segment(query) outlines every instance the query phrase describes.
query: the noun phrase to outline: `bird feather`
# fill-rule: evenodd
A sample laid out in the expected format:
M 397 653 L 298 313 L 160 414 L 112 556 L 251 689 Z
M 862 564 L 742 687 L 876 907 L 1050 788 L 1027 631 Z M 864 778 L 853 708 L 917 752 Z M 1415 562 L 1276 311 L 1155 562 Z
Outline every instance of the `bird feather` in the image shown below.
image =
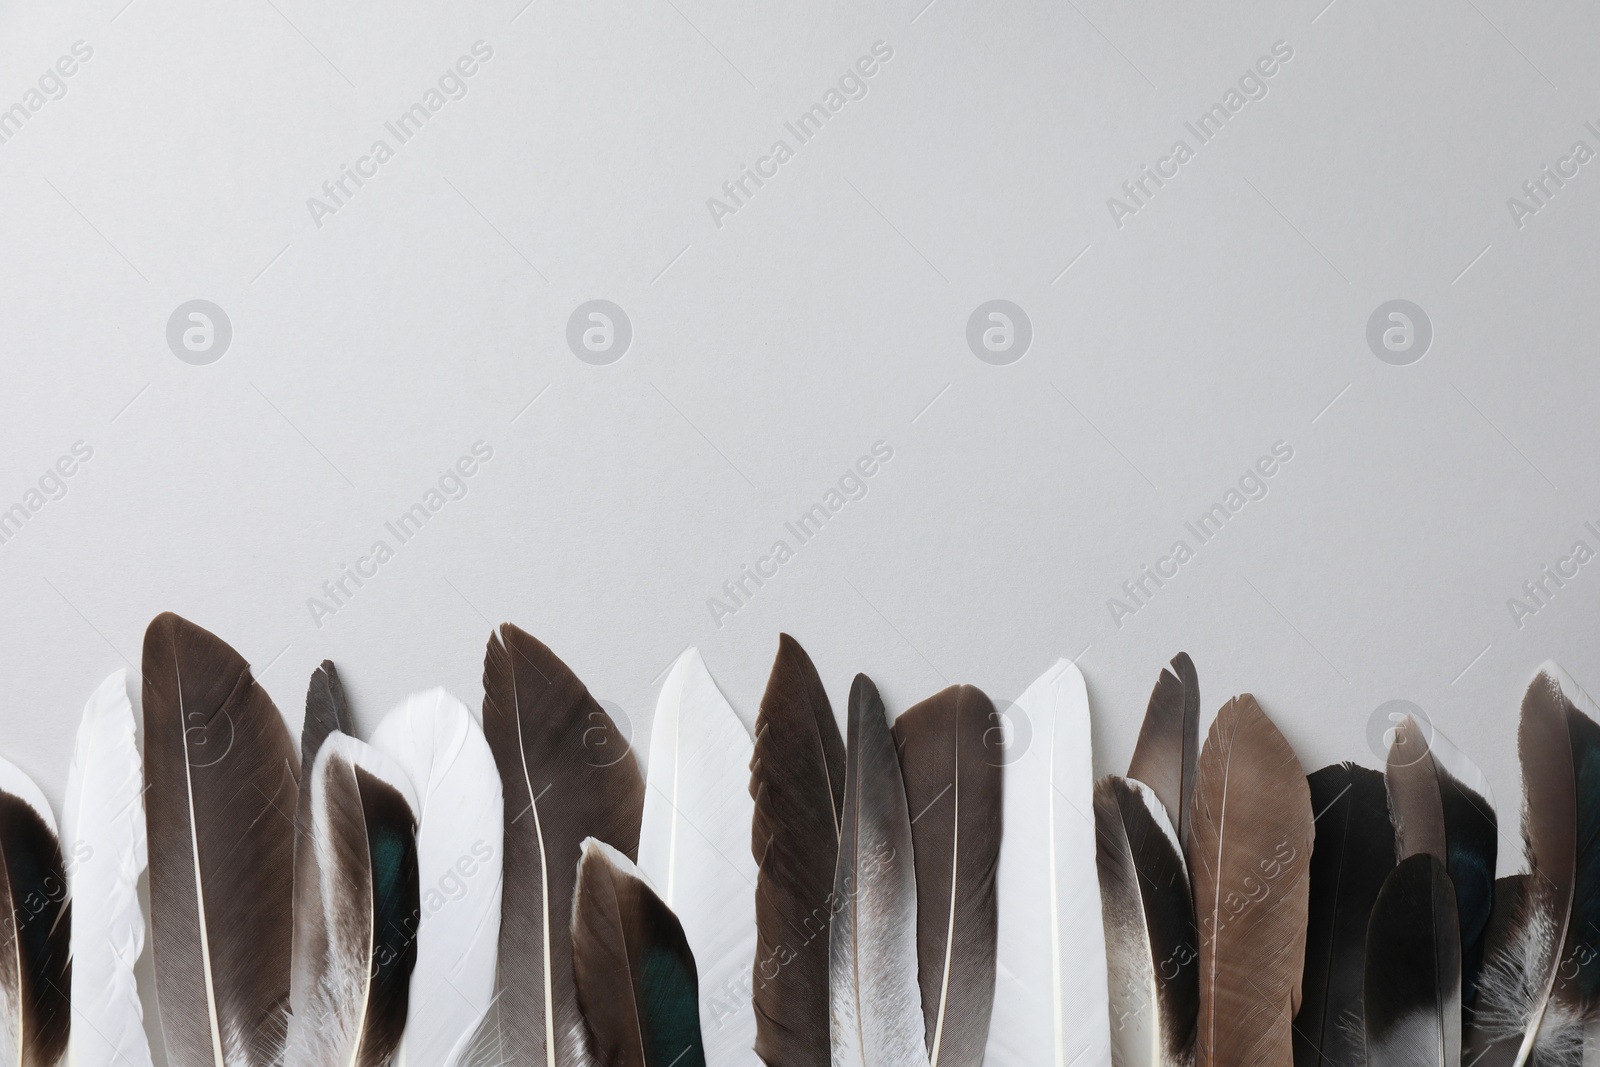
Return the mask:
M 134 714 L 128 697 L 126 670 L 117 670 L 98 687 L 85 706 L 69 770 L 62 820 L 62 839 L 69 857 L 68 876 L 72 897 L 78 902 L 71 930 L 72 977 L 71 1004 L 79 1023 L 73 1026 L 68 1050 L 70 1067 L 150 1067 L 152 1062 L 134 970 L 145 942 L 145 921 L 138 897 L 138 881 L 147 864 L 140 755 L 136 739 Z
M 857 675 L 850 694 L 844 800 L 838 857 L 830 906 L 834 914 L 829 931 L 829 981 L 833 1067 L 928 1067 L 917 965 L 917 894 L 911 827 L 906 795 L 885 708 L 874 684 L 864 675 Z
M 41 791 L 25 772 L 0 758 L 0 909 L 0 1039 L 5 1040 L 7 1063 L 15 1067 L 58 1067 L 66 1056 L 70 1038 L 70 940 L 72 912 L 67 876 L 54 818 Z
M 751 1062 L 757 1024 L 749 995 L 752 964 L 756 957 L 755 862 L 748 845 L 754 807 L 747 783 L 753 748 L 750 735 L 716 686 L 697 649 L 690 647 L 675 662 L 663 684 L 651 732 L 646 789 L 640 835 L 638 868 L 681 924 L 699 972 L 700 1028 L 707 1067 L 744 1067 Z
M 1187 841 L 1189 803 L 1192 796 L 1198 752 L 1199 687 L 1195 667 L 1187 653 L 1180 652 L 1172 659 L 1170 669 L 1163 670 L 1152 692 L 1127 776 L 1149 784 L 1165 806 L 1181 842 Z
M 1483 937 L 1493 905 L 1493 889 L 1499 831 L 1487 778 L 1434 727 L 1406 715 L 1396 726 L 1385 773 L 1398 859 L 1425 852 L 1444 862 L 1456 894 L 1461 933 L 1463 1008 L 1469 1008 L 1474 1002 L 1483 952 Z
M 644 788 L 643 779 L 627 741 L 575 674 L 544 644 L 508 622 L 490 637 L 485 658 L 483 728 L 505 790 L 502 903 L 496 995 L 491 1025 L 498 1038 L 498 1060 L 509 1067 L 576 1067 L 587 1062 L 583 1025 L 573 990 L 570 918 L 583 839 L 593 836 L 630 856 L 636 854 Z
M 313 673 L 308 686 L 305 714 L 301 730 L 300 765 L 302 772 L 298 785 L 295 815 L 293 912 L 294 916 L 290 990 L 291 1015 L 310 1011 L 301 999 L 315 984 L 311 974 L 325 957 L 327 946 L 323 912 L 319 904 L 319 875 L 311 831 L 311 774 L 320 746 L 335 731 L 353 735 L 347 698 L 333 662 L 325 659 Z
M 501 916 L 503 820 L 504 810 L 500 777 L 481 727 L 466 706 L 441 688 L 411 695 L 380 721 L 369 744 L 393 760 L 410 780 L 417 799 L 417 846 L 420 907 L 416 929 L 416 962 L 411 977 L 406 1029 L 396 1060 L 397 1067 L 449 1067 L 459 1061 L 492 1002 Z
M 1063 658 L 1032 683 L 1007 713 L 1012 721 L 996 724 L 1005 739 L 1004 809 L 1007 817 L 998 870 L 997 986 L 985 1061 L 993 1067 L 1065 1067 L 1106 1062 L 1110 1042 L 1106 952 L 1096 857 L 1089 708 L 1085 683 L 1076 666 Z
M 1366 1061 L 1371 1067 L 1460 1067 L 1462 1050 L 1461 951 L 1456 894 L 1442 861 L 1423 851 L 1401 861 L 1387 877 L 1372 908 L 1366 942 L 1363 1007 Z
M 1494 923 L 1494 940 L 1486 946 L 1478 997 L 1471 1016 L 1466 1057 L 1469 1062 L 1517 1067 L 1530 1063 L 1547 1066 L 1578 1063 L 1582 1056 L 1584 1019 L 1571 1003 L 1552 996 L 1563 967 L 1563 949 L 1572 915 L 1578 870 L 1579 822 L 1577 756 L 1587 745 L 1575 749 L 1574 718 L 1584 718 L 1563 690 L 1558 673 L 1545 666 L 1530 683 L 1522 702 L 1517 746 L 1523 781 L 1522 827 L 1530 870 L 1516 897 L 1516 909 L 1503 921 Z
M 1301 1005 L 1294 1024 L 1294 1060 L 1296 1067 L 1363 1067 L 1365 1056 L 1361 1025 L 1362 992 L 1367 959 L 1367 927 L 1372 908 L 1395 861 L 1395 835 L 1390 820 L 1384 776 L 1377 771 L 1347 763 L 1328 766 L 1310 774 L 1308 782 L 1315 821 L 1314 849 L 1310 858 L 1307 931 Z
M 1097 854 L 1108 966 L 1112 1067 L 1185 1067 L 1192 1062 L 1198 994 L 1193 904 L 1181 847 L 1164 805 L 1151 787 L 1134 779 L 1108 775 L 1096 782 L 1094 798 Z
M 996 713 L 988 697 L 973 686 L 952 686 L 898 715 L 892 728 L 911 817 L 916 882 L 918 971 L 927 1049 L 932 1067 L 982 1067 L 994 1000 L 997 923 L 996 879 L 1002 835 L 1003 763 L 985 744 Z
M 1199 1008 L 1196 1045 L 1197 1067 L 1292 1063 L 1292 1021 L 1300 1006 L 1309 888 L 1308 867 L 1313 844 L 1313 817 L 1307 780 L 1290 746 L 1249 693 L 1230 700 L 1213 721 L 1198 761 L 1187 850 L 1199 933 Z
M 305 962 L 309 988 L 297 992 L 297 1010 L 290 1021 L 287 1050 L 288 1067 L 387 1067 L 398 1045 L 406 1024 L 409 983 L 416 956 L 416 922 L 419 910 L 415 795 L 407 775 L 392 759 L 344 733 L 328 733 L 310 770 L 310 836 L 317 858 L 318 884 L 312 887 L 313 899 L 297 901 L 297 912 L 303 915 L 320 909 L 326 938 L 323 957 Z
M 577 995 L 596 1064 L 600 1067 L 706 1067 L 707 1060 L 702 1042 L 696 964 L 683 926 L 625 855 L 591 837 L 583 842 L 572 921 L 573 964 Z
M 845 746 L 817 671 L 799 643 L 783 633 L 757 717 L 749 787 L 754 802 L 750 848 L 758 869 L 756 897 L 757 947 L 750 984 L 756 1020 L 756 1053 L 768 1067 L 827 1067 L 831 1061 L 829 986 L 829 933 L 845 773 Z
M 299 769 L 295 750 L 281 716 L 240 655 L 213 634 L 169 612 L 148 626 L 143 649 L 144 766 L 153 960 L 162 1031 L 171 1067 L 270 1067 L 282 1061 L 288 1012 L 291 958 L 294 825 Z

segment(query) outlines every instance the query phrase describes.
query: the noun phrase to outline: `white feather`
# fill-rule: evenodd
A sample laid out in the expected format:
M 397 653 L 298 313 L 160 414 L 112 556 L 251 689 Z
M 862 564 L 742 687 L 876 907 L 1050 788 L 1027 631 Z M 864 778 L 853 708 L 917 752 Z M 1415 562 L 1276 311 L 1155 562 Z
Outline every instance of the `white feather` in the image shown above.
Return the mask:
M 698 970 L 701 1024 L 707 1067 L 747 1067 L 754 1062 L 755 1018 L 751 1000 L 751 982 L 757 942 L 754 892 L 758 872 L 749 846 L 754 804 L 749 792 L 749 766 L 753 748 L 750 736 L 711 678 L 697 649 L 690 647 L 677 659 L 662 688 L 652 729 L 638 868 L 681 922 Z
M 1024 721 L 1010 723 L 1004 786 L 1005 833 L 1001 846 L 998 875 L 997 989 L 985 1061 L 988 1067 L 1060 1067 L 1108 1063 L 1110 1035 L 1106 957 L 1096 862 L 1089 710 L 1083 677 L 1071 662 L 1062 659 L 1034 682 L 1010 712 Z
M 394 1067 L 446 1067 L 459 1061 L 493 998 L 501 906 L 503 800 L 500 778 L 481 728 L 464 704 L 440 688 L 411 696 L 385 718 L 372 735 L 371 746 L 394 760 L 412 781 L 418 797 L 418 855 L 421 908 L 415 968 L 411 977 L 407 1024 Z
M 67 1060 L 72 1067 L 150 1067 L 152 1062 L 134 970 L 145 941 L 145 922 L 136 887 L 147 862 L 142 771 L 125 671 L 117 670 L 100 685 L 85 706 L 68 775 L 62 822 L 64 858 L 73 901 L 71 934 L 73 1019 Z

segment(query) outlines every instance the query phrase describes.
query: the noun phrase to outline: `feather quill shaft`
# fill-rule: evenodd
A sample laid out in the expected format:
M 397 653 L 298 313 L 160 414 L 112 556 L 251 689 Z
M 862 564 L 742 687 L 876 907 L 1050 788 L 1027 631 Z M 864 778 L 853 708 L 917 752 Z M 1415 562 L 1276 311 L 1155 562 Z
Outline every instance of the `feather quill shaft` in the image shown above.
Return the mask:
M 143 654 L 144 770 L 153 956 L 162 1030 L 171 1067 L 272 1067 L 283 1059 L 289 997 L 292 927 L 294 816 L 300 767 L 284 721 L 239 654 L 211 633 L 169 612 L 154 619 L 146 631 Z
M 119 670 L 107 678 L 86 703 L 69 772 L 62 822 L 62 839 L 69 853 L 68 878 L 73 898 L 80 902 L 71 927 L 72 1009 L 80 1022 L 72 1028 L 69 1049 L 70 1067 L 150 1067 L 152 1062 L 133 968 L 144 947 L 145 922 L 136 887 L 147 863 L 141 765 L 125 671 Z
M 748 992 L 757 945 L 755 899 L 757 868 L 748 846 L 754 807 L 747 783 L 753 748 L 749 733 L 718 689 L 696 648 L 682 653 L 663 684 L 651 733 L 638 867 L 680 923 L 693 953 L 699 978 L 700 1025 L 707 1067 L 748 1067 L 756 1037 L 756 1023 Z
M 499 1038 L 498 1060 L 509 1067 L 578 1067 L 586 1062 L 583 1025 L 574 994 L 570 918 L 583 839 L 591 836 L 631 856 L 637 849 L 644 784 L 628 742 L 574 673 L 544 644 L 508 622 L 490 637 L 485 660 L 483 728 L 505 790 L 502 907 L 493 1027 Z
M 1072 663 L 1062 658 L 1030 685 L 1009 710 L 998 730 L 1006 735 L 1004 793 L 1005 826 L 998 871 L 997 986 L 985 1061 L 993 1067 L 1065 1067 L 1106 1062 L 1110 1040 L 1106 953 L 1096 858 L 1089 706 L 1083 677 Z
M 827 1067 L 831 1061 L 829 986 L 829 934 L 845 774 L 845 746 L 817 671 L 797 641 L 783 633 L 758 714 L 749 775 L 754 812 L 749 846 L 758 868 L 756 898 L 757 952 L 750 979 L 756 1022 L 756 1054 L 769 1067 Z
M 596 1063 L 601 1067 L 707 1067 L 699 1019 L 696 962 L 682 926 L 629 860 L 615 849 L 591 838 L 584 841 L 572 921 L 573 963 L 577 995 Z
M 927 1046 L 931 1067 L 982 1067 L 994 999 L 997 910 L 996 881 L 1002 832 L 1003 765 L 985 746 L 996 712 L 988 697 L 973 686 L 953 686 L 901 713 L 892 728 L 911 817 L 911 833 L 915 859 L 918 971 Z
M 1307 780 L 1293 751 L 1251 695 L 1232 698 L 1214 719 L 1200 756 L 1192 802 L 1188 860 L 1194 891 L 1199 939 L 1199 1007 L 1196 1047 L 1196 1067 L 1292 1063 L 1292 1021 L 1300 1006 L 1308 901 L 1308 866 L 1313 843 L 1313 817 Z
M 929 1064 L 917 972 L 917 901 L 910 814 L 886 711 L 874 684 L 864 675 L 857 675 L 850 694 L 844 801 L 838 857 L 831 903 L 833 918 L 829 932 L 829 983 L 833 1067 L 925 1067 Z

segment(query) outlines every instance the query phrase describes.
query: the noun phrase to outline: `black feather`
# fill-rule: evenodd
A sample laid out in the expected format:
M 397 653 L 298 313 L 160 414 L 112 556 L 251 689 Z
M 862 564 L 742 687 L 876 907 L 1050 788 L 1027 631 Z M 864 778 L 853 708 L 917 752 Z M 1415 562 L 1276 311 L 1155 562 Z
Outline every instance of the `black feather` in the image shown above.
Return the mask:
M 1587 1016 L 1592 1015 L 1600 998 L 1600 726 L 1573 706 L 1568 713 L 1576 791 L 1577 823 L 1577 850 L 1573 903 L 1563 953 L 1563 963 L 1553 995 Z
M 1360 1026 L 1363 978 L 1366 965 L 1366 934 L 1369 915 L 1389 872 L 1395 868 L 1394 840 L 1383 774 L 1348 763 L 1325 767 L 1307 776 L 1315 815 L 1315 842 L 1311 859 L 1307 939 L 1301 1006 L 1295 1020 L 1294 1067 L 1358 1067 L 1365 1062 Z
M 1455 893 L 1443 865 L 1430 854 L 1420 853 L 1401 862 L 1388 877 L 1373 908 L 1368 929 L 1363 997 L 1367 1058 L 1370 1067 L 1459 1067 L 1461 1060 L 1460 945 Z

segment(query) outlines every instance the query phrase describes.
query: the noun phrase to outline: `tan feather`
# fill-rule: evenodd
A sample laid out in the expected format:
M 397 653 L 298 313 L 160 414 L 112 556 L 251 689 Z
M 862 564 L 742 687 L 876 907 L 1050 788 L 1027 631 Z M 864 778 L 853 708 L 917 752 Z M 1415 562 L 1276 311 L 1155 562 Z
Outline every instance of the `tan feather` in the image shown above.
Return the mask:
M 1247 693 L 1227 702 L 1213 722 L 1198 761 L 1187 846 L 1199 941 L 1200 996 L 1195 1059 L 1197 1067 L 1277 1067 L 1292 1063 L 1292 1020 L 1299 1007 L 1308 909 L 1308 869 L 1313 840 L 1313 817 L 1307 779 L 1289 744 Z

